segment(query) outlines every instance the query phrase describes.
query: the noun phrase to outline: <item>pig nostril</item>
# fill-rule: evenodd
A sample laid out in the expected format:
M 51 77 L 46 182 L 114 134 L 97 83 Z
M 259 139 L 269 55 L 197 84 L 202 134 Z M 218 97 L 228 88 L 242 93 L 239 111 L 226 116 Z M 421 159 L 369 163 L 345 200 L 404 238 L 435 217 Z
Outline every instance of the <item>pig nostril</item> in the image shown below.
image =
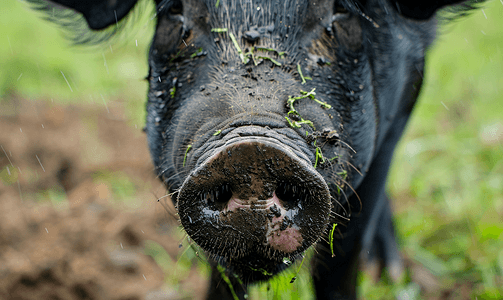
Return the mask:
M 221 205 L 225 204 L 231 199 L 232 195 L 232 191 L 229 185 L 230 184 L 225 183 L 212 190 L 211 191 L 202 193 L 201 195 L 203 199 L 207 203 L 211 205 Z
M 219 204 L 225 204 L 231 199 L 232 195 L 232 191 L 229 185 L 229 184 L 226 183 L 217 188 L 216 193 L 215 202 Z
M 279 183 L 275 192 L 277 197 L 281 200 L 287 203 L 294 204 L 298 202 L 301 198 L 305 197 L 305 193 L 304 189 L 300 188 L 296 185 L 284 182 L 280 183 Z

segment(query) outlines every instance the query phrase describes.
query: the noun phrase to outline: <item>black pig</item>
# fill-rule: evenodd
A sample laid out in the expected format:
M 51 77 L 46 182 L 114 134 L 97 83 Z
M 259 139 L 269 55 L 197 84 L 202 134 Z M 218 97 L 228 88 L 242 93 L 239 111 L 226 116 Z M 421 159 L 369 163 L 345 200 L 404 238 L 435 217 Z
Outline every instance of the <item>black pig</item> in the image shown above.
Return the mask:
M 398 277 L 403 269 L 395 239 L 390 206 L 384 190 L 386 178 L 394 148 L 402 133 L 415 103 L 422 83 L 425 51 L 435 38 L 438 10 L 446 6 L 462 14 L 474 7 L 476 1 L 443 0 L 434 2 L 382 0 L 254 1 L 238 0 L 157 0 L 157 24 L 148 59 L 150 88 L 148 94 L 146 131 L 152 158 L 158 174 L 171 192 L 183 227 L 189 236 L 208 254 L 213 270 L 208 299 L 230 298 L 235 293 L 243 299 L 248 284 L 269 279 L 300 257 L 311 247 L 317 248 L 313 269 L 316 297 L 322 299 L 355 299 L 357 266 L 361 254 L 382 259 L 392 277 Z M 39 1 L 29 0 L 52 12 L 62 5 L 82 14 L 91 29 L 101 30 L 123 19 L 136 4 L 136 0 L 59 0 L 43 4 Z M 218 265 L 225 267 L 234 288 L 222 283 Z

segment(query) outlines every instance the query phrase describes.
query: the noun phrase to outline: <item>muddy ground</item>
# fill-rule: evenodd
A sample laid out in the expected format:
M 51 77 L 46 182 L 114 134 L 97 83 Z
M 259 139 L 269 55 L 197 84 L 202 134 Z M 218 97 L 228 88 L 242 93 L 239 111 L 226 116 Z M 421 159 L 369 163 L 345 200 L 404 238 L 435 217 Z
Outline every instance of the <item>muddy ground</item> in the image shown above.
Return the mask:
M 155 241 L 164 248 L 174 262 L 184 249 L 179 247 L 181 234 L 176 234 L 178 224 L 172 216 L 172 207 L 167 211 L 161 204 L 171 203 L 167 197 L 156 200 L 165 195 L 165 189 L 155 177 L 147 148 L 146 137 L 139 128 L 126 123 L 126 118 L 120 105 L 105 107 L 84 104 L 63 106 L 41 101 L 37 102 L 11 97 L 0 103 L 0 180 L 0 299 L 119 299 L 123 300 L 144 299 L 200 299 L 206 290 L 206 280 L 195 271 L 182 281 L 177 291 L 163 280 L 169 276 L 144 250 L 145 241 Z M 99 174 L 126 176 L 134 186 L 132 199 L 123 205 L 115 199 L 113 180 L 100 180 Z
M 63 106 L 46 101 L 33 101 L 10 96 L 0 104 L 0 299 L 115 299 L 119 300 L 202 299 L 207 288 L 207 280 L 195 264 L 181 280 L 176 267 L 177 261 L 187 248 L 187 243 L 180 247 L 183 237 L 178 227 L 173 208 L 164 188 L 155 175 L 147 148 L 146 137 L 138 125 L 129 124 L 119 101 L 104 107 L 94 104 L 83 104 Z M 417 263 L 406 260 L 412 280 L 420 285 L 424 297 L 428 299 L 469 299 L 471 288 L 469 283 L 456 283 L 449 289 L 442 288 L 437 279 Z M 175 263 L 175 267 L 160 266 L 145 250 L 145 244 L 154 241 L 163 248 Z M 121 187 L 114 186 L 114 176 L 125 176 L 134 187 L 126 202 L 117 201 L 117 193 L 121 194 Z M 378 272 L 371 267 L 365 270 L 377 278 Z M 107 180 L 100 180 L 100 174 L 108 174 Z

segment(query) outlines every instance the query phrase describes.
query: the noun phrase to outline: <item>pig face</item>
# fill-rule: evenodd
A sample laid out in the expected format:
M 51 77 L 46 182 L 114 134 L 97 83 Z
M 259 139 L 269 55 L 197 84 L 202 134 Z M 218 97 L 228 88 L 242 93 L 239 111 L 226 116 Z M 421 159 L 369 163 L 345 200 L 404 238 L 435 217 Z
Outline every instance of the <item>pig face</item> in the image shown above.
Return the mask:
M 221 1 L 218 7 L 206 1 L 167 2 L 159 11 L 157 27 L 149 57 L 150 66 L 147 134 L 152 155 L 159 174 L 173 193 L 182 225 L 192 239 L 220 263 L 228 265 L 246 281 L 263 280 L 284 268 L 283 258 L 294 260 L 322 237 L 330 223 L 345 223 L 360 204 L 348 202 L 364 178 L 391 125 L 398 117 L 407 116 L 414 103 L 420 84 L 424 51 L 434 35 L 434 20 L 420 22 L 402 17 L 386 1 L 369 1 L 364 12 L 353 3 L 333 1 L 278 1 L 250 3 L 245 1 Z
M 148 59 L 150 68 L 146 131 L 150 150 L 157 173 L 172 194 L 183 228 L 194 241 L 207 252 L 214 265 L 219 264 L 239 278 L 241 297 L 247 283 L 267 279 L 287 267 L 288 263 L 302 256 L 309 247 L 317 246 L 318 256 L 314 267 L 316 293 L 320 298 L 355 297 L 356 268 L 360 250 L 368 249 L 379 237 L 384 245 L 381 252 L 391 273 L 400 273 L 401 266 L 395 243 L 388 201 L 384 194 L 385 180 L 394 148 L 404 128 L 421 87 L 425 51 L 434 39 L 436 27 L 435 11 L 446 5 L 457 4 L 460 10 L 471 9 L 471 2 L 437 1 L 432 5 L 418 1 L 354 0 L 289 1 L 157 0 L 157 24 Z M 128 14 L 136 1 L 86 1 L 61 0 L 56 2 L 82 13 L 92 29 L 103 29 Z M 209 297 L 231 296 L 227 286 L 217 287 L 218 272 L 214 271 Z M 335 243 L 337 254 L 326 241 L 335 224 L 340 225 Z

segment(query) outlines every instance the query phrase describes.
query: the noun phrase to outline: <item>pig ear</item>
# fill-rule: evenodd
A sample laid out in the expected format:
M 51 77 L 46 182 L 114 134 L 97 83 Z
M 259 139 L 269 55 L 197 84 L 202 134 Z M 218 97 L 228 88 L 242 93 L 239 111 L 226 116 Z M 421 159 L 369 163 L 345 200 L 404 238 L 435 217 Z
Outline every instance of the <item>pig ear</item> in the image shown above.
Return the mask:
M 476 8 L 480 4 L 484 2 L 484 0 L 470 0 L 466 1 L 458 0 L 447 0 L 433 1 L 411 0 L 390 0 L 390 3 L 395 6 L 399 13 L 404 16 L 410 18 L 418 20 L 426 20 L 430 18 L 440 9 L 445 7 L 456 14 L 463 15 L 469 10 Z
M 137 0 L 53 0 L 49 1 L 74 10 L 82 14 L 86 20 L 89 27 L 94 30 L 103 29 L 111 25 L 116 23 L 127 15 L 131 9 L 135 6 Z

